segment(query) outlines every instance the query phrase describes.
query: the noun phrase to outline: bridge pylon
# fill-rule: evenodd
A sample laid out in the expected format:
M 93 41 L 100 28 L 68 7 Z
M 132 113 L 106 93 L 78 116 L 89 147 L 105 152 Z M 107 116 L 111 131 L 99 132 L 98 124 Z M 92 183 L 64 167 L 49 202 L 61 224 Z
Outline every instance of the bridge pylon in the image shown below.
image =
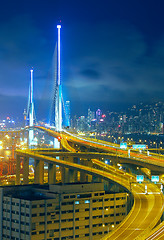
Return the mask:
M 31 129 L 29 129 L 29 138 L 28 136 L 29 145 L 32 145 L 34 140 L 34 130 L 31 128 L 33 128 L 34 124 L 34 108 L 33 93 L 33 69 L 31 69 L 30 72 L 30 80 L 29 95 L 28 103 L 27 114 L 28 125 Z
M 62 128 L 62 93 L 61 76 L 61 65 L 60 48 L 60 33 L 61 25 L 57 25 L 58 33 L 57 50 L 57 77 L 56 90 L 55 113 L 55 126 L 57 131 L 61 132 Z

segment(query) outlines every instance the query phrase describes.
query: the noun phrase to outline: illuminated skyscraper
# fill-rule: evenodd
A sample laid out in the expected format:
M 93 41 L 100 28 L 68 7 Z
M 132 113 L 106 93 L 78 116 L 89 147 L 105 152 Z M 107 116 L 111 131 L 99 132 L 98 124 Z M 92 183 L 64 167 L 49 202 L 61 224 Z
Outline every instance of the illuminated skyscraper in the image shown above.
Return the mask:
M 66 122 L 66 127 L 70 127 L 70 101 L 66 101 L 65 106 Z
M 102 115 L 102 113 L 100 109 L 99 108 L 96 112 L 96 118 L 98 122 L 99 122 Z
M 92 120 L 93 120 L 95 116 L 94 112 L 90 110 L 90 107 L 88 110 L 88 116 L 87 120 L 88 124 L 90 124 Z

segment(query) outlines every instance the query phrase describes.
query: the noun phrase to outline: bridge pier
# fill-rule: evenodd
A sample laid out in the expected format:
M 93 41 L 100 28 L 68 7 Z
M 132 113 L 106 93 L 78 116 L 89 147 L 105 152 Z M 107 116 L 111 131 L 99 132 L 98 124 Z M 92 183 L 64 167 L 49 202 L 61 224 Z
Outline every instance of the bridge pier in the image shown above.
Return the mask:
M 77 182 L 78 182 L 78 171 L 77 171 L 73 169 L 69 169 L 69 181 L 70 183 Z M 72 157 L 68 157 L 68 161 L 74 163 L 78 163 L 78 158 Z
M 70 169 L 70 170 L 72 174 L 71 175 L 73 178 L 72 182 L 78 182 L 78 171 L 73 169 Z M 76 157 L 71 158 L 70 156 L 72 162 L 78 164 L 79 159 Z
M 28 184 L 29 182 L 29 157 L 24 157 L 23 164 L 23 184 Z
M 18 155 L 16 155 L 16 185 L 20 185 L 20 167 L 21 159 L 19 158 L 22 158 Z
M 67 167 L 60 166 L 61 175 L 61 179 L 62 183 L 69 183 L 78 182 L 78 171 L 73 169 L 65 168 Z M 72 163 L 76 163 L 78 162 L 78 158 L 70 157 L 66 157 L 62 159 L 65 161 L 72 162 Z
M 35 184 L 43 184 L 44 182 L 44 161 L 43 161 L 36 159 L 35 160 L 34 175 L 34 180 Z
M 86 182 L 87 180 L 87 174 L 84 172 L 80 172 L 80 182 Z M 82 159 L 80 159 L 80 164 L 82 165 L 86 165 L 86 160 Z
M 69 183 L 69 169 L 65 167 L 61 166 L 60 167 L 61 177 L 61 181 L 64 185 L 64 183 Z
M 78 182 L 77 175 L 77 171 L 73 169 L 69 169 L 69 183 L 77 183 Z
M 51 163 L 49 163 L 48 166 L 48 184 L 55 184 L 56 182 L 56 165 Z
M 93 176 L 92 179 L 93 182 L 103 182 L 103 178 L 97 176 Z M 92 167 L 97 169 L 102 170 L 102 168 L 92 162 Z

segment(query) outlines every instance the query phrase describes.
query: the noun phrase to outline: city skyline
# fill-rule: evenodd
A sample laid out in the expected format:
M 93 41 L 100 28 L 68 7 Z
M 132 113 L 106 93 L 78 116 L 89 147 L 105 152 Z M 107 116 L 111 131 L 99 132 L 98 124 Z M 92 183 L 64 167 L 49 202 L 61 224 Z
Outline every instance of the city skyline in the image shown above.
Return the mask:
M 62 34 L 61 38 L 62 54 L 62 70 L 61 77 L 65 101 L 69 100 L 71 104 L 71 113 L 75 114 L 78 110 L 82 114 L 87 111 L 88 107 L 92 109 L 100 108 L 104 111 L 108 109 L 121 108 L 128 105 L 136 104 L 140 101 L 148 102 L 156 100 L 164 100 L 163 93 L 164 85 L 163 83 L 164 73 L 162 69 L 164 60 L 164 41 L 163 2 L 159 1 L 155 5 L 152 1 L 148 1 L 133 3 L 126 1 L 122 2 L 102 1 L 100 6 L 99 1 L 92 1 L 80 3 L 73 1 L 62 1 L 59 3 L 52 1 L 29 1 L 26 3 L 18 0 L 13 3 L 9 0 L 2 4 L 0 21 L 1 37 L 0 43 L 1 45 L 0 52 L 1 68 L 0 72 L 1 82 L 0 98 L 1 106 L 1 114 L 6 115 L 16 115 L 23 116 L 23 110 L 26 108 L 28 100 L 28 90 L 30 78 L 29 70 L 33 65 L 34 69 L 34 97 L 37 115 L 38 118 L 47 118 L 50 107 L 52 83 L 53 56 L 57 37 L 56 25 L 61 18 L 62 23 Z

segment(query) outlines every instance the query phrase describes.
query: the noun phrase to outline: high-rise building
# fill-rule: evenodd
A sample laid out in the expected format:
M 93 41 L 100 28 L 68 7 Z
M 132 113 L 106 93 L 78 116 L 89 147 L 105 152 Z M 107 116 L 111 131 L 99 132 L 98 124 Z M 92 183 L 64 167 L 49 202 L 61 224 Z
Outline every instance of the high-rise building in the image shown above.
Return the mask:
M 87 121 L 86 120 L 85 116 L 81 116 L 78 118 L 77 125 L 77 130 L 80 131 L 87 131 L 88 129 Z
M 88 116 L 87 120 L 88 124 L 91 124 L 91 122 L 94 118 L 95 116 L 94 112 L 90 110 L 90 107 L 88 110 Z
M 65 115 L 66 119 L 66 127 L 70 127 L 70 101 L 66 101 L 65 104 L 65 114 L 66 116 Z
M 16 240 L 50 240 L 79 239 L 87 240 L 92 239 L 96 240 L 101 238 L 101 237 L 109 232 L 123 220 L 127 213 L 127 193 L 106 194 L 104 190 L 104 183 L 94 183 L 84 184 L 47 185 L 32 185 L 0 187 L 0 239 L 5 240 L 11 239 Z
M 99 122 L 102 115 L 102 113 L 100 109 L 99 108 L 96 112 L 96 116 L 97 122 Z

